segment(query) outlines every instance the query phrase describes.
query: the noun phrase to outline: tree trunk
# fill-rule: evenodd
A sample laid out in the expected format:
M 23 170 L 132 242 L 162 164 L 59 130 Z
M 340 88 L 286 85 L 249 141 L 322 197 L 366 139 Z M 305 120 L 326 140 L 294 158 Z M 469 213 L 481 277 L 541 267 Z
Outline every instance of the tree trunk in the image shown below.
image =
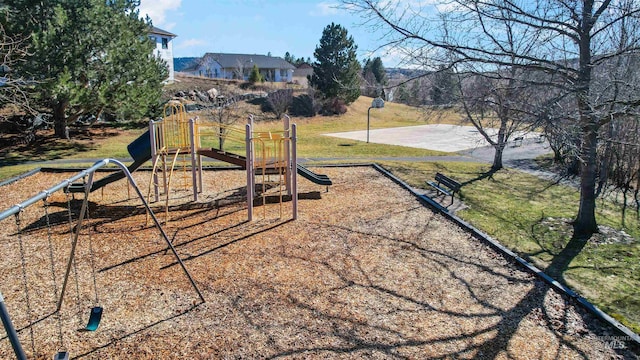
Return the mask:
M 596 199 L 595 195 L 597 171 L 597 124 L 592 123 L 585 132 L 582 143 L 582 150 L 581 152 L 582 158 L 580 180 L 580 201 L 578 213 L 574 223 L 574 238 L 586 238 L 599 231 L 595 217 Z
M 499 170 L 503 168 L 503 164 L 502 160 L 504 149 L 506 145 L 507 144 L 504 141 L 500 142 L 494 146 L 495 151 L 494 158 L 491 170 L 495 171 Z
M 582 131 L 580 176 L 580 201 L 578 213 L 574 223 L 574 232 L 573 237 L 577 239 L 589 238 L 592 234 L 598 231 L 597 223 L 595 218 L 596 198 L 595 194 L 597 173 L 597 138 L 599 127 L 598 122 L 594 117 L 589 99 L 590 86 L 592 81 L 591 46 L 591 32 L 593 24 L 593 0 L 585 0 L 583 4 L 579 43 L 580 52 L 577 84 L 577 105 L 580 116 L 580 122 Z
M 68 102 L 65 101 L 57 103 L 53 106 L 54 133 L 54 135 L 59 138 L 65 139 L 69 139 L 69 134 L 67 126 L 67 121 L 65 111 Z
M 223 151 L 224 149 L 225 136 L 225 132 L 223 128 L 222 127 L 222 121 L 219 122 L 219 127 L 218 132 L 219 130 L 218 138 L 219 146 L 219 150 Z
M 506 135 L 507 130 L 508 114 L 508 109 L 501 107 L 500 114 L 501 120 L 496 143 L 494 145 L 495 152 L 494 154 L 494 158 L 491 170 L 493 171 L 497 171 L 503 168 L 503 164 L 502 159 L 506 143 L 507 136 Z

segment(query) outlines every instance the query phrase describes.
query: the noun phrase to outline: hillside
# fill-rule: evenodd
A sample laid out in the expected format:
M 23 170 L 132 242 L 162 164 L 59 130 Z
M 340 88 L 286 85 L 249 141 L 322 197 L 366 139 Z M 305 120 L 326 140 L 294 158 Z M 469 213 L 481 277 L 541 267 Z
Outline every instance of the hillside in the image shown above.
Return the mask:
M 182 71 L 187 68 L 194 64 L 197 59 L 199 59 L 199 57 L 176 57 L 178 58 L 174 58 L 173 62 L 174 66 L 174 71 L 178 72 Z

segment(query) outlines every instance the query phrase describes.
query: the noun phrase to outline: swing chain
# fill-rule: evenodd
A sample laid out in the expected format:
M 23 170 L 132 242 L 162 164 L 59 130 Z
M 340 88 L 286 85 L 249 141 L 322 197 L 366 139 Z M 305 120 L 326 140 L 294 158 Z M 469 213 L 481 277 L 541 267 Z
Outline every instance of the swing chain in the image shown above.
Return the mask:
M 20 215 L 23 209 L 20 205 L 15 205 L 18 207 L 18 211 L 14 214 L 17 231 L 19 245 L 19 249 L 21 260 L 21 265 L 24 289 L 25 289 L 25 299 L 27 310 L 27 314 L 29 326 L 30 334 L 31 345 L 34 356 L 35 354 L 35 343 L 33 327 L 32 320 L 33 315 L 32 312 L 30 299 L 28 287 L 28 281 L 26 267 L 26 263 L 25 250 L 24 250 L 22 234 L 23 234 L 21 223 L 21 219 Z
M 79 323 L 82 324 L 82 320 L 80 306 L 80 298 L 79 287 L 78 274 L 77 263 L 74 256 L 72 263 L 75 281 L 76 299 L 77 315 Z M 73 220 L 71 206 L 71 198 L 70 194 L 71 192 L 69 188 L 71 184 L 69 184 L 65 192 L 66 196 L 67 204 L 67 209 L 69 229 L 70 237 L 72 243 L 73 241 L 74 234 L 73 227 Z
M 95 262 L 93 249 L 92 240 L 91 221 L 89 209 L 89 205 L 87 203 L 86 213 L 87 229 L 88 235 L 90 263 L 92 271 L 92 275 L 94 288 L 95 302 L 95 306 L 98 306 L 99 302 L 97 286 L 96 274 L 95 267 Z
M 47 234 L 49 249 L 49 253 L 51 269 L 52 278 L 54 290 L 54 300 L 58 300 L 58 295 L 57 280 L 55 272 L 55 264 L 53 243 L 49 210 L 49 206 L 50 204 L 48 200 L 50 195 L 48 191 L 44 191 L 46 196 L 43 199 L 43 204 L 46 223 L 47 229 Z M 62 322 L 60 310 L 59 309 L 56 311 L 56 315 L 58 326 L 59 343 L 61 348 L 64 348 L 64 340 L 62 328 Z

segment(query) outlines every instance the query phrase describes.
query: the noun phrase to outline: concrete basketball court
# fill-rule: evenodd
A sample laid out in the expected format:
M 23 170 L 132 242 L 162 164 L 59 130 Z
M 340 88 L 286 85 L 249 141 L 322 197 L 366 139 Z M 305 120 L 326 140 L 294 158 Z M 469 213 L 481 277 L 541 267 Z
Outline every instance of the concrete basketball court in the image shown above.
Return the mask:
M 456 152 L 466 150 L 475 149 L 481 147 L 486 147 L 488 144 L 475 127 L 469 126 L 462 126 L 442 124 L 435 124 L 431 125 L 426 125 L 380 129 L 370 129 L 369 134 L 369 142 L 373 143 L 404 146 L 418 148 L 449 152 Z M 323 135 L 360 141 L 366 141 L 367 137 L 367 130 L 325 134 Z M 526 138 L 538 137 L 536 134 L 517 134 Z M 491 136 L 497 134 L 497 129 L 486 129 Z

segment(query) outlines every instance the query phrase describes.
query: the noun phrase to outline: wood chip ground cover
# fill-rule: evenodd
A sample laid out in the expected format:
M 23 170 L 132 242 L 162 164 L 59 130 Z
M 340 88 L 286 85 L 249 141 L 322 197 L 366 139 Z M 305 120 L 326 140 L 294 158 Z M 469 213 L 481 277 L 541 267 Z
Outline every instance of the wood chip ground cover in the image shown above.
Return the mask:
M 241 171 L 217 171 L 204 173 L 205 190 L 198 202 L 192 202 L 185 177 L 175 177 L 168 222 L 164 228 L 207 300 L 202 304 L 155 227 L 145 225 L 146 217 L 139 200 L 127 198 L 127 183 L 119 181 L 91 194 L 90 217 L 80 236 L 76 260 L 59 315 L 54 312 L 70 249 L 70 229 L 65 195 L 57 192 L 49 200 L 49 231 L 42 203 L 27 208 L 20 216 L 21 232 L 12 217 L 1 223 L 0 289 L 28 356 L 49 359 L 60 349 L 69 350 L 73 358 L 153 359 L 316 358 L 423 358 L 555 359 L 635 357 L 630 350 L 612 350 L 606 336 L 617 335 L 567 299 L 484 244 L 423 205 L 410 194 L 370 167 L 321 169 L 335 182 L 329 191 L 300 178 L 299 220 L 291 221 L 291 202 L 255 207 L 255 221 L 246 222 L 246 174 Z M 71 176 L 40 173 L 0 189 L 0 204 L 3 210 Z M 81 331 L 94 304 L 105 308 L 100 328 L 94 332 Z M 11 346 L 5 334 L 0 331 L 0 358 L 12 358 Z M 149 173 L 133 174 L 144 193 L 148 190 Z M 20 239 L 23 247 L 29 302 L 28 308 L 21 263 Z M 164 220 L 162 202 L 152 204 L 159 219 Z M 72 201 L 73 217 L 77 216 L 80 200 Z M 49 242 L 54 254 L 51 263 Z

